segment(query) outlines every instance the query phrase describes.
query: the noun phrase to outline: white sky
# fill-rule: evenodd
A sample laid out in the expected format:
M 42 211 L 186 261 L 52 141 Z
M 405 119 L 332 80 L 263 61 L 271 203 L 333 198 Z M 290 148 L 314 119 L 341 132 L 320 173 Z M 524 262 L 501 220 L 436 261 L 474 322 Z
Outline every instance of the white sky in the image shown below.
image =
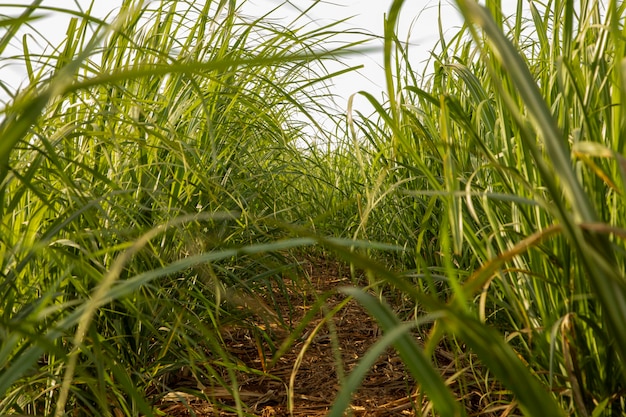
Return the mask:
M 440 2 L 443 27 L 450 29 L 461 25 L 461 19 L 449 0 L 406 0 L 401 13 L 401 20 L 399 24 L 399 39 L 406 40 L 410 28 L 410 37 L 412 64 L 417 71 L 421 72 L 423 67 L 419 64 L 425 60 L 438 40 L 438 19 Z M 317 24 L 322 25 L 348 17 L 352 18 L 342 27 L 363 29 L 376 34 L 383 34 L 383 17 L 390 7 L 392 0 L 323 0 L 310 11 L 310 19 Z M 371 46 L 380 46 L 381 52 L 346 57 L 345 65 L 365 65 L 359 74 L 351 73 L 335 80 L 334 92 L 340 96 L 337 104 L 345 111 L 345 104 L 348 96 L 360 90 L 365 90 L 379 97 L 384 87 L 384 77 L 382 69 L 382 41 Z M 51 17 L 37 22 L 35 27 L 53 44 L 59 44 L 65 36 L 67 20 L 51 13 Z M 248 0 L 243 11 L 252 16 L 263 14 L 281 4 L 284 0 Z M 94 16 L 103 17 L 120 5 L 121 0 L 94 0 Z M 296 8 L 304 9 L 311 4 L 311 0 L 290 0 L 291 6 L 281 8 L 285 24 L 297 15 Z M 44 0 L 42 5 L 70 8 L 77 3 L 84 7 L 89 6 L 90 0 Z M 16 84 L 26 77 L 21 68 L 0 68 L 0 76 L 3 80 L 14 79 Z M 17 15 L 21 9 L 11 9 L 0 4 L 0 14 Z M 30 4 L 32 0 L 12 0 L 12 4 Z M 361 99 L 356 101 L 357 107 L 365 106 L 365 101 Z M 294 14 L 290 15 L 290 9 Z
M 399 39 L 406 41 L 410 30 L 410 37 L 412 64 L 417 71 L 421 72 L 424 67 L 419 64 L 426 60 L 439 37 L 438 20 L 440 2 L 443 27 L 450 29 L 461 26 L 462 20 L 450 0 L 406 0 L 401 12 L 399 27 Z M 342 29 L 357 28 L 379 35 L 383 35 L 383 20 L 393 0 L 323 0 L 310 11 L 310 19 L 318 24 L 323 25 L 349 17 L 349 22 L 343 24 Z M 379 47 L 379 52 L 345 57 L 342 61 L 348 66 L 365 65 L 359 74 L 350 73 L 335 79 L 335 92 L 340 96 L 339 105 L 343 109 L 348 96 L 360 90 L 366 90 L 378 97 L 385 88 L 383 68 L 382 40 L 368 45 Z M 260 13 L 272 6 L 280 4 L 283 0 L 247 0 L 250 6 L 251 14 Z M 294 10 L 298 8 L 303 9 L 311 4 L 311 0 L 290 0 Z M 356 105 L 361 108 L 366 105 L 365 99 L 357 98 Z M 342 69 L 338 66 L 332 69 Z

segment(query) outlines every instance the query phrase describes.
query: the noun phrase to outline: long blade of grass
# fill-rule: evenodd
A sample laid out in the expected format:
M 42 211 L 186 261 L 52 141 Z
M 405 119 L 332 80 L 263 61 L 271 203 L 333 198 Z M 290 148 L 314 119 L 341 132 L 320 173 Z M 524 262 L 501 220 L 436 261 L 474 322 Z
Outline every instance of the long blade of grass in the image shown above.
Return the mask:
M 340 393 L 331 411 L 330 416 L 341 416 L 349 403 L 351 393 L 355 390 L 374 360 L 378 357 L 385 347 L 392 343 L 398 351 L 415 379 L 419 381 L 425 392 L 433 403 L 434 408 L 441 416 L 460 416 L 465 414 L 453 396 L 440 375 L 413 338 L 407 331 L 416 324 L 412 324 L 408 327 L 401 323 L 388 306 L 381 303 L 373 296 L 355 288 L 345 288 L 341 291 L 359 301 L 378 322 L 387 335 L 376 344 L 362 360 L 363 362 L 353 372 Z M 432 317 L 426 316 L 425 320 L 436 319 L 436 312 Z

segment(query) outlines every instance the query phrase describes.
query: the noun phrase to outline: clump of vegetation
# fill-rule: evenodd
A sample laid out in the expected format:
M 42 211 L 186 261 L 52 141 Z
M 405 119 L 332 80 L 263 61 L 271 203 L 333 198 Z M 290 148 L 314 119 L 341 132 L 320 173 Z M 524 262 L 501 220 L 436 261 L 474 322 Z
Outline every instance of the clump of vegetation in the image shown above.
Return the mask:
M 393 344 L 425 399 L 413 408 L 423 415 L 507 414 L 601 416 L 623 414 L 626 353 L 626 293 L 623 219 L 626 166 L 623 155 L 624 5 L 618 2 L 554 1 L 542 6 L 520 1 L 513 17 L 503 15 L 501 1 L 457 0 L 466 23 L 453 38 L 442 38 L 423 75 L 412 69 L 409 48 L 396 37 L 395 25 L 404 1 L 394 1 L 386 18 L 384 43 L 387 102 L 361 91 L 376 111 L 364 116 L 350 105 L 345 120 L 324 105 L 329 96 L 324 60 L 339 59 L 369 39 L 355 30 L 355 41 L 327 49 L 336 35 L 335 25 L 313 28 L 297 19 L 286 29 L 266 18 L 245 19 L 237 2 L 126 1 L 108 24 L 85 12 L 73 13 L 63 44 L 35 54 L 26 36 L 17 55 L 5 56 L 9 47 L 44 8 L 37 0 L 18 17 L 3 18 L 2 64 L 20 63 L 27 69 L 28 85 L 18 91 L 3 83 L 9 97 L 2 111 L 0 154 L 0 414 L 156 415 L 155 403 L 172 391 L 167 381 L 184 372 L 201 386 L 222 386 L 235 401 L 222 407 L 242 416 L 248 412 L 238 390 L 239 374 L 262 372 L 246 366 L 227 350 L 222 329 L 249 326 L 259 347 L 269 343 L 273 362 L 301 337 L 307 322 L 324 309 L 324 296 L 313 301 L 301 324 L 277 320 L 290 335 L 281 346 L 272 345 L 272 328 L 249 322 L 250 314 L 273 310 L 275 290 L 288 297 L 288 281 L 308 291 L 297 258 L 323 250 L 368 273 L 368 287 L 340 290 L 363 305 L 378 322 L 384 334 L 342 381 L 330 415 L 343 415 L 354 392 L 381 353 Z M 434 364 L 437 346 L 443 346 L 456 358 L 457 372 L 445 379 Z M 321 116 L 338 123 L 331 135 L 318 122 Z

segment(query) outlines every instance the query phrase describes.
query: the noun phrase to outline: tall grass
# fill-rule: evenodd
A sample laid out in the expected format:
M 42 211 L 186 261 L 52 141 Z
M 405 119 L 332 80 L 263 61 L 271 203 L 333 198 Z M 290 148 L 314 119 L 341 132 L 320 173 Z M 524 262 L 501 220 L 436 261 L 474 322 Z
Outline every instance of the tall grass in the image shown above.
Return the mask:
M 21 63 L 27 68 L 28 85 L 11 99 L 2 112 L 0 159 L 1 237 L 0 413 L 63 415 L 68 411 L 85 415 L 153 415 L 152 402 L 167 394 L 169 381 L 184 369 L 189 370 L 200 386 L 222 385 L 238 398 L 236 371 L 242 366 L 224 350 L 219 330 L 232 321 L 244 326 L 240 308 L 228 300 L 233 291 L 254 294 L 274 279 L 280 288 L 292 262 L 278 254 L 288 248 L 310 244 L 310 238 L 273 243 L 288 235 L 275 222 L 310 222 L 311 200 L 291 185 L 307 173 L 305 155 L 299 151 L 303 119 L 315 126 L 326 92 L 324 81 L 330 76 L 317 63 L 351 45 L 341 44 L 331 51 L 324 47 L 335 26 L 316 27 L 295 21 L 293 28 L 283 28 L 267 19 L 249 20 L 235 2 L 147 2 L 126 0 L 110 25 L 84 13 L 55 9 L 55 13 L 72 13 L 65 42 L 34 53 L 28 35 L 18 44 L 20 31 L 33 13 L 48 11 L 35 2 L 18 18 L 4 20 L 3 48 L 12 42 L 22 53 L 3 61 Z M 242 415 L 245 407 L 237 400 L 235 410 Z
M 625 351 L 624 213 L 623 98 L 624 5 L 618 2 L 552 1 L 545 4 L 517 2 L 517 15 L 506 17 L 500 1 L 457 1 L 467 23 L 452 38 L 442 36 L 423 75 L 414 70 L 410 48 L 398 40 L 395 29 L 404 1 L 394 1 L 386 18 L 384 40 L 387 101 L 381 104 L 368 92 L 362 92 L 376 111 L 365 116 L 349 102 L 348 117 L 324 135 L 334 140 L 325 144 L 308 139 L 309 125 L 321 130 L 318 121 L 328 97 L 323 60 L 336 58 L 367 39 L 362 35 L 329 51 L 326 47 L 336 36 L 334 24 L 316 29 L 297 20 L 287 29 L 267 18 L 245 19 L 237 2 L 126 1 L 110 25 L 84 13 L 74 13 L 64 43 L 39 54 L 19 32 L 42 7 L 37 1 L 19 17 L 4 20 L 0 52 L 14 42 L 23 51 L 13 58 L 3 55 L 3 64 L 17 61 L 27 68 L 28 86 L 11 94 L 0 123 L 0 260 L 0 414 L 29 414 L 154 415 L 153 402 L 164 396 L 179 372 L 191 373 L 199 387 L 191 391 L 206 396 L 205 386 L 226 386 L 235 402 L 225 406 L 243 416 L 248 411 L 238 397 L 237 372 L 253 372 L 227 353 L 220 328 L 247 325 L 238 298 L 272 297 L 269 287 L 285 288 L 284 279 L 297 279 L 297 267 L 289 254 L 317 243 L 370 273 L 368 289 L 343 289 L 376 317 L 385 333 L 344 381 L 330 415 L 342 415 L 368 368 L 390 344 L 398 350 L 426 399 L 415 410 L 424 415 L 553 415 L 610 416 L 624 414 Z M 439 347 L 454 352 L 456 371 L 442 376 L 434 353 Z
M 515 17 L 505 17 L 500 1 L 487 1 L 483 8 L 472 1 L 457 1 L 467 23 L 452 39 L 441 37 L 439 54 L 433 55 L 427 75 L 419 78 L 412 68 L 408 48 L 395 38 L 394 22 L 404 2 L 396 1 L 391 8 L 385 34 L 385 51 L 389 102 L 377 105 L 379 120 L 357 119 L 354 126 L 368 140 L 373 170 L 365 175 L 371 180 L 370 216 L 360 226 L 370 237 L 405 244 L 405 265 L 415 267 L 402 276 L 377 270 L 378 274 L 416 301 L 436 322 L 426 346 L 426 352 L 445 335 L 471 348 L 498 382 L 505 385 L 526 415 L 622 415 L 625 375 L 623 346 L 626 292 L 623 257 L 624 176 L 622 130 L 624 5 L 619 2 L 554 1 L 542 6 L 532 2 L 527 15 L 520 0 Z M 498 411 L 497 400 L 488 389 L 480 401 L 480 412 Z M 358 297 L 381 321 L 388 320 L 374 299 Z M 431 387 L 435 409 L 449 416 L 447 400 L 434 401 L 441 388 Z M 428 389 L 427 373 L 413 373 Z M 480 377 L 469 389 L 482 391 Z

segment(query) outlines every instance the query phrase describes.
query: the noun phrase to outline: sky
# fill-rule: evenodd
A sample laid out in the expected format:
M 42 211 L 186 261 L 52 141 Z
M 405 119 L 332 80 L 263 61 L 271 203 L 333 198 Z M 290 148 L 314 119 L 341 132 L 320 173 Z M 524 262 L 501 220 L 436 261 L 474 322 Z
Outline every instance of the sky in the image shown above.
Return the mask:
M 462 24 L 462 19 L 450 0 L 405 0 L 399 23 L 399 39 L 408 40 L 411 46 L 412 65 L 420 72 L 439 36 L 438 21 L 440 3 L 441 5 L 442 25 L 451 33 Z M 392 0 L 327 0 L 319 3 L 310 13 L 311 20 L 321 25 L 349 17 L 350 20 L 342 25 L 345 29 L 354 28 L 364 29 L 377 35 L 383 35 L 383 20 L 391 5 Z M 366 55 L 356 55 L 344 58 L 344 65 L 365 65 L 358 74 L 350 73 L 335 80 L 334 90 L 339 96 L 339 107 L 344 107 L 348 96 L 360 90 L 376 93 L 385 89 L 384 73 L 382 67 L 383 57 L 381 40 L 371 44 L 379 49 Z M 248 0 L 252 14 L 261 12 L 271 5 L 281 4 L 282 0 Z M 302 9 L 312 2 L 308 0 L 291 0 L 294 9 L 298 8 Z M 359 98 L 356 102 L 362 106 L 366 104 L 365 99 Z M 289 9 L 285 9 L 286 15 Z
M 443 26 L 451 33 L 461 25 L 461 18 L 449 0 L 407 0 L 403 7 L 399 24 L 400 39 L 409 41 L 411 48 L 412 64 L 421 73 L 423 63 L 438 40 L 438 19 L 440 6 Z M 309 17 L 314 24 L 322 25 L 349 17 L 349 22 L 343 24 L 343 28 L 359 28 L 381 36 L 383 29 L 383 18 L 391 4 L 392 0 L 323 0 L 311 10 Z M 354 55 L 344 59 L 343 65 L 365 65 L 357 74 L 351 73 L 336 79 L 333 91 L 338 95 L 337 106 L 344 111 L 348 96 L 360 90 L 365 90 L 379 97 L 385 86 L 382 65 L 382 41 L 371 44 L 379 49 L 366 55 Z M 37 22 L 36 27 L 51 43 L 58 44 L 63 40 L 68 19 L 50 12 L 48 17 Z M 259 16 L 281 4 L 285 0 L 247 0 L 244 4 L 244 13 L 254 16 Z M 289 6 L 281 8 L 281 15 L 274 16 L 286 23 L 299 14 L 297 10 L 306 8 L 311 4 L 311 0 L 289 0 Z M 104 17 L 119 6 L 122 0 L 95 0 L 93 15 Z M 43 0 L 43 5 L 69 8 L 76 3 L 84 8 L 91 4 L 91 0 Z M 0 68 L 0 76 L 3 80 L 12 79 L 16 84 L 25 77 L 23 68 Z M 17 15 L 21 10 L 8 8 L 0 5 L 0 14 Z M 30 4 L 33 0 L 12 0 L 12 4 Z M 366 104 L 364 99 L 358 98 L 355 103 L 362 106 Z M 341 69 L 337 64 L 333 69 Z

